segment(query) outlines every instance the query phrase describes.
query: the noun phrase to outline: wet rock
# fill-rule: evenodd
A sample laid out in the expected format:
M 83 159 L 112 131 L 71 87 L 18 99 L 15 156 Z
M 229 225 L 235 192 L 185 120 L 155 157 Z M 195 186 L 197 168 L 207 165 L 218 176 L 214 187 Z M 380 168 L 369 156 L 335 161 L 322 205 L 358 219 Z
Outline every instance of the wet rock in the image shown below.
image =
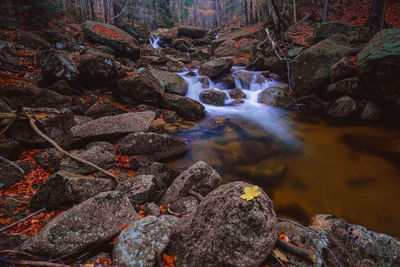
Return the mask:
M 253 72 L 239 70 L 234 73 L 239 79 L 244 87 L 249 88 L 251 84 L 257 83 L 255 84 L 261 84 L 265 82 L 266 81 L 265 77 L 257 73 L 251 73 Z
M 262 69 L 265 70 L 267 70 L 273 73 L 275 73 L 282 76 L 287 76 L 288 73 L 287 68 L 287 62 L 275 56 L 271 57 L 269 57 L 265 59 Z
M 15 160 L 19 158 L 19 157 L 24 151 L 23 147 L 17 142 L 16 141 L 8 140 L 0 140 L 0 156 L 5 158 L 9 160 Z
M 328 111 L 328 115 L 341 118 L 350 116 L 352 113 L 356 111 L 357 107 L 357 105 L 355 101 L 349 96 L 343 96 L 336 100 L 331 106 Z
M 331 82 L 333 83 L 346 78 L 351 77 L 356 75 L 356 69 L 355 65 L 351 59 L 347 58 L 342 58 L 339 62 L 335 63 L 331 68 L 330 75 Z
M 79 83 L 85 86 L 85 88 L 90 88 L 103 87 L 108 84 L 114 80 L 123 76 L 121 69 L 121 65 L 115 61 L 113 57 L 105 54 L 99 53 L 94 54 L 89 54 L 85 56 L 79 60 Z
M 357 62 L 357 71 L 361 87 L 366 89 L 372 96 L 374 100 L 380 102 L 391 109 L 399 111 L 400 109 L 400 74 L 400 66 L 398 63 L 400 59 L 400 29 L 385 29 L 376 35 L 358 55 Z
M 165 71 L 157 70 L 152 70 L 151 72 L 161 83 L 163 90 L 163 92 L 185 96 L 188 90 L 188 86 L 185 80 L 177 74 Z
M 54 84 L 46 89 L 51 90 L 59 94 L 64 95 L 71 95 L 76 94 L 76 90 L 75 92 L 68 83 L 64 80 L 59 80 L 61 81 L 58 81 Z
M 204 197 L 210 192 L 222 184 L 222 179 L 220 175 L 213 168 L 203 161 L 199 161 L 188 169 L 181 173 L 173 182 L 162 197 L 161 203 L 166 205 L 175 201 L 180 198 L 185 197 L 191 195 L 191 191 L 198 193 Z
M 240 198 L 245 187 L 252 187 L 252 185 L 242 182 L 235 182 L 221 186 L 206 196 L 195 211 L 177 224 L 166 251 L 167 255 L 176 255 L 181 266 L 259 266 L 267 258 L 275 243 L 277 235 L 277 222 L 271 200 L 261 189 L 261 194 L 250 202 Z
M 204 75 L 210 77 L 212 80 L 223 73 L 226 73 L 230 71 L 232 67 L 233 63 L 232 59 L 227 57 L 223 58 L 220 58 L 203 63 L 200 67 L 199 72 L 200 75 Z
M 277 107 L 288 108 L 294 105 L 295 103 L 295 98 L 289 94 L 281 88 L 277 87 L 269 87 L 271 88 L 264 89 L 259 96 L 258 102 L 267 105 Z
M 161 103 L 162 107 L 176 111 L 179 115 L 185 118 L 197 119 L 202 118 L 205 114 L 205 107 L 200 103 L 196 101 L 186 97 L 172 94 L 164 94 L 160 97 L 162 97 L 162 101 Z
M 156 251 L 161 254 L 168 244 L 170 236 L 173 230 L 173 227 L 179 219 L 175 217 L 167 215 L 159 217 L 149 216 L 135 223 L 121 232 L 114 247 L 113 254 L 113 263 L 121 267 L 136 266 L 142 266 L 151 267 L 156 265 L 157 261 L 157 256 Z
M 143 175 L 152 175 L 156 178 L 156 182 L 159 188 L 163 190 L 170 186 L 171 184 L 180 173 L 176 170 L 171 168 L 164 164 L 153 162 L 140 167 L 135 174 L 136 176 Z
M 50 221 L 35 235 L 22 244 L 21 250 L 32 254 L 57 257 L 72 253 L 76 253 L 88 248 L 96 246 L 108 241 L 120 233 L 121 227 L 125 224 L 130 224 L 141 219 L 126 196 L 117 191 L 104 192 L 97 195 L 66 211 Z
M 380 109 L 377 105 L 370 101 L 368 101 L 365 106 L 361 114 L 361 119 L 366 120 L 373 121 L 378 120 L 381 114 L 381 107 Z
M 178 35 L 181 37 L 185 37 L 193 39 L 200 39 L 205 37 L 206 31 L 204 28 L 189 26 L 184 25 L 180 25 L 178 28 Z
M 53 168 L 53 169 L 57 170 L 60 168 L 61 160 L 63 156 L 62 155 L 59 151 L 54 148 L 47 148 L 39 151 L 35 154 L 35 159 L 38 165 L 45 169 L 49 169 Z
M 147 131 L 156 115 L 153 111 L 146 111 L 145 112 L 129 113 L 122 114 L 120 115 L 103 117 L 80 125 L 74 126 L 71 130 L 73 138 L 75 142 L 102 141 L 105 141 L 119 138 L 120 137 L 129 133 L 136 132 Z
M 141 133 L 132 133 L 121 139 L 118 143 L 120 150 L 123 155 L 141 155 L 145 156 L 150 157 L 154 160 L 161 160 L 169 158 L 175 156 L 179 155 L 188 151 L 188 145 L 182 140 L 176 137 L 162 134 L 139 132 Z
M 169 110 L 163 113 L 164 115 L 163 120 L 167 123 L 172 123 L 176 122 L 178 118 L 178 114 L 174 111 L 171 111 Z
M 57 209 L 63 206 L 70 206 L 74 204 L 78 204 L 93 197 L 102 192 L 111 191 L 113 188 L 113 182 L 109 179 L 105 179 L 88 177 L 63 171 L 59 171 L 51 176 L 39 189 L 30 202 L 30 208 L 34 210 L 45 208 L 49 210 Z
M 192 212 L 196 209 L 200 202 L 196 197 L 192 196 L 187 196 L 189 197 L 184 197 L 177 200 L 170 204 L 169 209 L 170 207 L 170 211 L 171 211 L 178 214 L 188 214 Z
M 232 57 L 241 58 L 250 53 L 251 48 L 253 44 L 257 43 L 256 39 L 240 38 L 229 38 L 229 37 L 225 39 L 217 39 L 217 40 L 213 42 L 212 47 L 213 55 L 217 57 Z
M 327 91 L 328 95 L 334 96 L 347 95 L 354 97 L 356 97 L 360 95 L 360 91 L 358 85 L 358 78 L 356 77 L 349 77 L 351 78 L 344 79 L 332 84 L 331 84 L 327 87 Z
M 220 91 L 213 89 L 206 89 L 201 92 L 199 96 L 200 100 L 204 103 L 213 105 L 218 106 L 223 106 L 227 95 L 226 94 L 225 92 Z
M 0 250 L 15 250 L 25 241 L 29 238 L 27 235 L 19 234 L 11 234 L 3 232 L 1 232 L 0 235 Z
M 332 66 L 342 58 L 350 55 L 352 51 L 348 38 L 343 35 L 335 35 L 327 39 L 322 41 L 304 51 L 298 56 L 296 57 L 292 66 L 292 77 L 294 84 L 294 90 L 299 97 L 309 94 L 310 92 L 314 92 L 328 85 L 330 78 L 330 71 Z
M 160 195 L 160 191 L 155 177 L 152 175 L 140 175 L 133 178 L 121 180 L 118 185 L 116 190 L 117 190 L 125 194 L 130 200 L 133 206 L 138 210 L 140 209 L 140 205 L 149 202 L 157 201 Z
M 346 259 L 353 266 L 396 266 L 400 264 L 400 259 L 399 255 L 400 249 L 400 241 L 396 238 L 383 234 L 371 231 L 362 226 L 358 225 L 350 224 L 344 220 L 330 215 L 324 215 L 320 214 L 315 216 L 313 219 L 313 224 L 320 227 L 327 232 L 331 244 L 336 244 L 336 247 L 332 247 L 334 253 L 343 257 L 342 255 L 347 256 Z M 361 264 L 366 262 L 366 265 Z
M 146 42 L 148 39 L 149 34 L 148 30 L 143 27 L 129 24 L 124 24 L 119 26 L 117 26 L 129 34 L 134 38 L 142 43 Z
M 122 114 L 127 112 L 125 110 L 105 100 L 100 100 L 93 104 L 89 109 L 85 111 L 84 115 L 90 117 L 94 119 L 97 119 L 102 117 L 111 116 Z
M 77 67 L 71 55 L 65 52 L 52 50 L 41 52 L 38 56 L 38 61 L 42 70 L 44 84 L 53 84 L 60 80 L 64 80 L 70 82 L 74 82 L 78 78 L 79 72 Z
M 43 75 L 39 72 L 29 72 L 25 74 L 24 77 L 26 79 L 30 82 L 36 85 L 38 85 L 43 79 Z
M 323 109 L 324 107 L 323 101 L 316 95 L 314 94 L 310 94 L 312 95 L 308 95 L 298 98 L 296 103 L 304 105 L 308 108 L 313 109 Z
M 129 77 L 121 79 L 117 82 L 117 87 L 112 91 L 116 94 L 122 98 L 125 102 L 133 104 L 140 103 L 146 103 L 153 104 L 157 103 L 161 99 L 162 87 L 161 83 L 150 71 L 145 69 L 141 69 Z
M 219 75 L 216 80 L 216 83 L 217 81 L 216 87 L 222 89 L 234 89 L 235 87 L 235 81 L 234 77 L 232 77 L 229 73 L 225 73 L 220 75 Z M 207 81 L 208 83 L 208 78 Z M 209 86 L 205 87 L 206 88 Z
M 50 49 L 51 47 L 50 43 L 49 43 L 40 36 L 32 32 L 28 31 L 18 31 L 18 33 L 15 40 L 17 43 L 21 44 L 25 47 L 27 47 L 36 50 L 43 50 Z
M 80 158 L 88 161 L 95 164 L 100 167 L 106 169 L 115 165 L 115 154 L 106 150 L 102 147 L 97 146 L 93 146 L 86 150 L 80 150 L 68 151 L 72 154 Z M 79 174 L 89 174 L 97 171 L 95 168 L 77 161 L 69 157 L 64 157 L 61 161 L 60 165 L 60 169 L 65 171 L 74 173 Z
M 104 44 L 108 46 L 122 54 L 129 56 L 133 58 L 137 58 L 140 56 L 140 52 L 139 43 L 130 35 L 126 32 L 112 25 L 93 21 L 86 21 L 82 26 L 83 32 L 90 38 L 96 41 Z M 106 35 L 102 34 L 104 30 L 111 34 Z M 113 37 L 109 36 L 112 35 Z
M 24 179 L 24 171 L 14 163 L 4 158 L 0 158 L 0 188 L 4 190 L 8 188 L 8 187 L 17 183 Z
M 63 147 L 68 147 L 71 142 L 71 128 L 74 124 L 74 120 L 72 112 L 68 109 L 37 108 L 37 109 L 24 108 L 22 112 L 34 115 L 37 114 L 49 114 L 37 119 L 36 125 L 42 132 L 52 139 L 58 144 Z M 28 121 L 16 121 L 9 129 L 7 133 L 9 137 L 13 138 L 24 146 L 47 147 L 52 146 L 47 141 L 40 137 L 37 133 L 33 131 Z
M 336 34 L 343 34 L 348 37 L 351 43 L 357 44 L 366 43 L 372 38 L 372 34 L 369 28 L 356 25 L 349 24 L 342 22 L 326 22 L 318 25 L 314 32 L 314 38 L 315 42 L 319 42 L 332 36 Z
M 229 94 L 231 98 L 235 99 L 239 99 L 246 98 L 246 94 L 239 88 L 236 88 L 236 89 L 230 91 Z

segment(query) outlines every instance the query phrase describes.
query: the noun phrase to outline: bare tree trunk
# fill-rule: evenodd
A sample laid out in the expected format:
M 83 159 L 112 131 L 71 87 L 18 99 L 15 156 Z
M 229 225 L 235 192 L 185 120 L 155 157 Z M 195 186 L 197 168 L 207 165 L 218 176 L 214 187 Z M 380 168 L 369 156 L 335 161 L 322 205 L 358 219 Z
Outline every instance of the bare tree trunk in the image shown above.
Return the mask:
M 373 0 L 373 1 L 370 13 L 366 26 L 370 27 L 374 35 L 380 31 L 384 28 L 385 24 L 385 11 L 387 3 L 387 0 Z
M 251 25 L 254 24 L 253 9 L 253 0 L 249 0 L 250 2 L 250 7 L 249 9 L 250 13 L 249 11 L 250 15 L 250 23 Z
M 329 3 L 329 0 L 325 0 L 323 8 L 323 11 L 322 22 L 327 22 L 328 20 Z
M 248 13 L 247 0 L 245 0 L 243 1 L 244 5 L 245 21 L 246 21 L 245 24 L 248 25 L 249 25 Z

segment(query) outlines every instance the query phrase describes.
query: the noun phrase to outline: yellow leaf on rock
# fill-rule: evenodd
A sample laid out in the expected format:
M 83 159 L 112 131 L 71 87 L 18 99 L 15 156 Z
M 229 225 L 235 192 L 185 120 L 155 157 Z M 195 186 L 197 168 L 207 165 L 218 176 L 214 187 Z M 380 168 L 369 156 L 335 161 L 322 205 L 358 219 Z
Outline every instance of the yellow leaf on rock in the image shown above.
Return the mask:
M 288 263 L 289 261 L 285 255 L 286 254 L 284 254 L 278 249 L 273 249 L 272 251 L 276 257 L 280 259 L 283 263 Z
M 244 190 L 244 194 L 240 196 L 241 198 L 246 200 L 249 201 L 260 195 L 261 193 L 258 186 L 253 186 L 255 187 L 245 187 Z

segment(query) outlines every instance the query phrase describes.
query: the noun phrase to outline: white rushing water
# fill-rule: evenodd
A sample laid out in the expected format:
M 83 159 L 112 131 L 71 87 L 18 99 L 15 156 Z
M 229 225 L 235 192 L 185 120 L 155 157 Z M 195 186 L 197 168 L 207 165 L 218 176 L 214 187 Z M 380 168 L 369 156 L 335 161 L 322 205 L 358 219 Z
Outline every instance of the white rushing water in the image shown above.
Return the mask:
M 218 83 L 205 76 L 198 75 L 198 69 L 193 71 L 195 74 L 185 71 L 177 74 L 184 78 L 188 85 L 188 92 L 186 96 L 200 102 L 199 96 L 201 91 L 212 88 L 227 93 L 227 98 L 224 106 L 216 106 L 202 103 L 205 107 L 208 114 L 214 116 L 226 116 L 232 118 L 236 117 L 248 119 L 257 123 L 267 131 L 283 141 L 289 143 L 296 144 L 297 140 L 292 135 L 292 131 L 289 124 L 289 120 L 286 110 L 279 108 L 273 107 L 258 103 L 258 98 L 263 89 L 280 84 L 278 82 L 264 78 L 259 72 L 252 72 L 240 67 L 232 67 L 232 75 L 235 80 L 235 87 L 242 89 L 246 96 L 243 104 L 231 104 L 234 100 L 229 95 L 229 91 L 223 83 Z M 242 83 L 236 75 L 238 71 L 245 72 L 252 75 L 252 82 L 248 85 Z
M 154 47 L 152 48 L 158 49 L 156 48 L 160 48 L 159 41 L 160 43 L 160 37 L 156 36 L 157 37 L 149 38 L 149 40 L 150 44 Z

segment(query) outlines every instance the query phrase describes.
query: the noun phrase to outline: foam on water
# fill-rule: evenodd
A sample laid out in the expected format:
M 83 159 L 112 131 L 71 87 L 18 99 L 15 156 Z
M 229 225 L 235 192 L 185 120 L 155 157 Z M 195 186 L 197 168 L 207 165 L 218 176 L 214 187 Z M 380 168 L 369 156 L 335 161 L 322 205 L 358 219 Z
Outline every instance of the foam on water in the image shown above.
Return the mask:
M 157 37 L 149 38 L 149 42 L 155 49 L 160 48 L 159 41 L 160 43 L 160 37 L 156 36 Z

